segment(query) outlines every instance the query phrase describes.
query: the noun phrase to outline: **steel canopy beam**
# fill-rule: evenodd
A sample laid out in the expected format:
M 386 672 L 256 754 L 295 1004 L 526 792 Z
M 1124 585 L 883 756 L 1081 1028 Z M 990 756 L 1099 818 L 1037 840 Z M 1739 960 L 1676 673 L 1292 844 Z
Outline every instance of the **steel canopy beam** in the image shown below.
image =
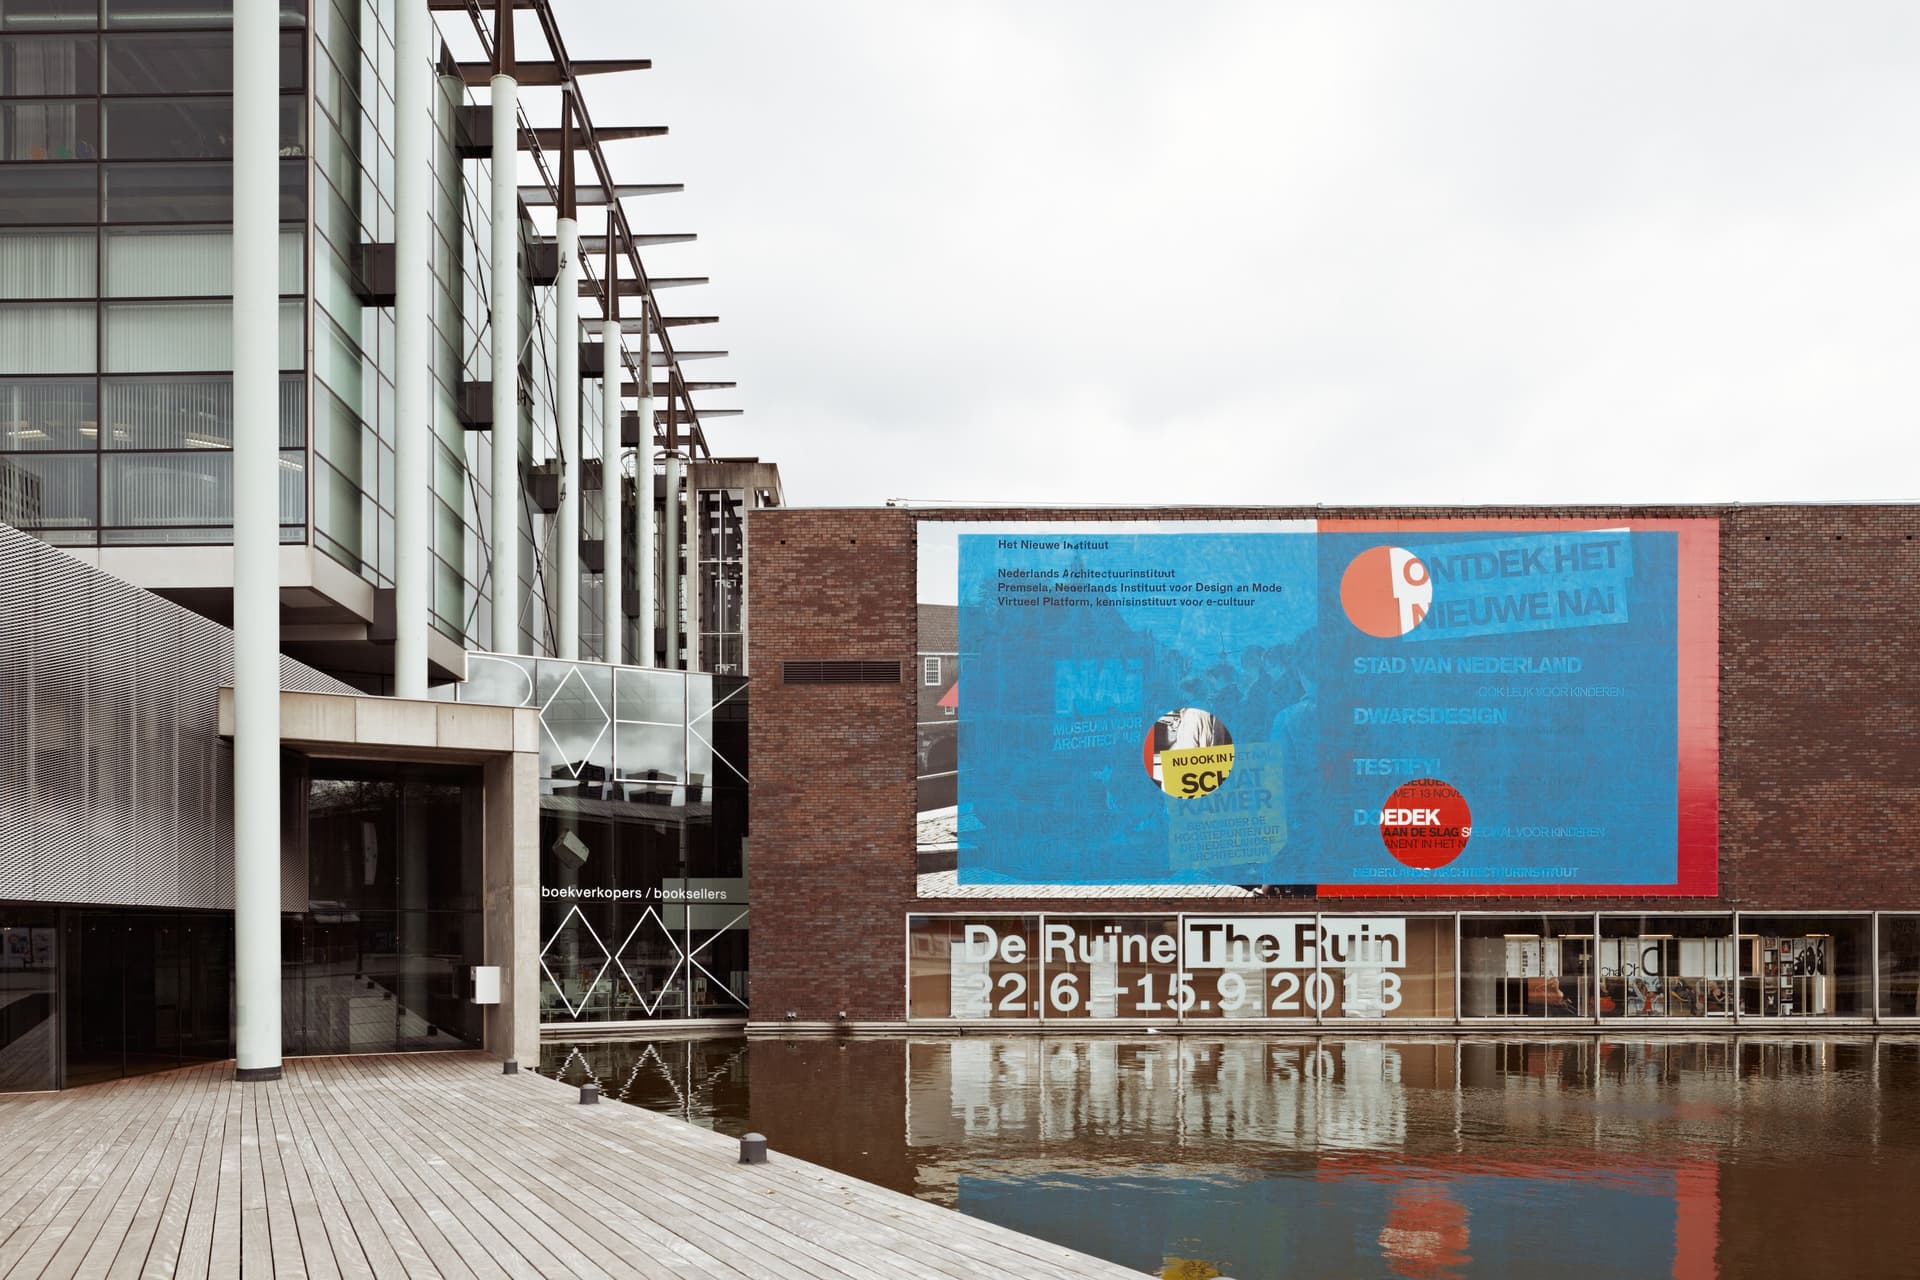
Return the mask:
M 522 86 L 563 87 L 568 84 L 567 68 L 575 76 L 618 73 L 651 69 L 651 59 L 611 59 L 607 60 L 575 60 L 565 65 L 551 62 L 522 62 L 515 66 L 516 80 Z M 462 81 L 470 87 L 484 87 L 490 84 L 494 71 L 491 62 L 460 62 L 458 68 Z

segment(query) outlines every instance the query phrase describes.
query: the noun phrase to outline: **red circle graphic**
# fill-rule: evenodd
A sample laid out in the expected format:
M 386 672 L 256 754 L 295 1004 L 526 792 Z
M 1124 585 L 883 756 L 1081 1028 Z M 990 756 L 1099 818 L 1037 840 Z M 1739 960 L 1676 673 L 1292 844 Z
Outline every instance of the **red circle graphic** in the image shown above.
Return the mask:
M 1433 599 L 1433 583 L 1423 560 L 1403 548 L 1382 545 L 1366 549 L 1354 557 L 1343 574 L 1340 586 L 1340 599 L 1344 612 L 1358 629 L 1377 638 L 1396 638 L 1411 632 L 1424 619 Z
M 1448 783 L 1434 779 L 1416 779 L 1397 787 L 1385 802 L 1380 819 L 1381 838 L 1389 853 L 1402 864 L 1420 870 L 1431 870 L 1447 865 L 1462 853 L 1471 835 L 1471 811 L 1462 794 Z

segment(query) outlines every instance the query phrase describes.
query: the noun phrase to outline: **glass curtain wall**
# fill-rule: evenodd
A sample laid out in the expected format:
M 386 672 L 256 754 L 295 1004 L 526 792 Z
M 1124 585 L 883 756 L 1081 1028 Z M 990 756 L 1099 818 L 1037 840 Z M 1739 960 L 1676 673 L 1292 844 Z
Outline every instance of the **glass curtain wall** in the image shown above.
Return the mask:
M 314 0 L 313 176 L 314 270 L 314 545 L 373 584 L 391 587 L 395 568 L 395 330 L 392 307 L 371 305 L 367 245 L 392 245 L 396 231 L 394 9 L 393 0 Z M 444 63 L 433 96 L 436 153 L 433 166 L 433 472 L 431 625 L 467 646 L 487 635 L 491 616 L 481 595 L 485 559 L 477 512 L 488 509 L 489 435 L 465 430 L 458 414 L 460 387 L 467 378 L 486 379 L 487 175 L 483 162 L 469 180 L 458 151 L 465 87 Z
M 744 524 L 746 494 L 743 490 L 703 489 L 698 492 L 698 537 L 701 649 L 698 662 L 703 670 L 736 675 L 744 671 Z
M 230 6 L 186 0 L 105 0 L 105 4 L 0 2 L 0 221 L 0 519 L 64 544 L 224 543 L 231 540 L 232 478 L 231 188 L 232 120 Z M 303 5 L 283 3 L 281 59 L 281 319 L 280 503 L 283 541 L 304 541 L 307 518 L 305 369 L 306 47 Z
M 538 707 L 541 713 L 542 779 L 542 1019 L 548 1022 L 745 1016 L 748 996 L 748 846 L 746 681 L 722 676 L 471 653 L 468 682 L 456 687 L 458 701 Z

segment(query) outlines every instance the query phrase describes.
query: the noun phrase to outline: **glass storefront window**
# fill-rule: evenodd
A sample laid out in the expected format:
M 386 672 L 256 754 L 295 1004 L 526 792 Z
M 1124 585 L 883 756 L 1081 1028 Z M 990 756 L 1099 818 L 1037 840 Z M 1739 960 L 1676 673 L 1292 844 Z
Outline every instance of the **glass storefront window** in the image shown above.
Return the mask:
M 1592 915 L 1521 916 L 1463 916 L 1460 920 L 1461 988 L 1462 1016 L 1481 1018 L 1592 1018 L 1597 1007 L 1594 924 Z
M 307 911 L 284 918 L 285 998 L 288 1052 L 362 1052 L 471 1047 L 482 1043 L 482 1010 L 471 1003 L 468 971 L 484 954 L 481 871 L 483 789 L 478 774 L 468 769 L 313 760 L 307 764 L 306 810 Z
M 1040 1002 L 1048 1019 L 1103 1019 L 1166 1016 L 1170 1003 L 1195 1001 L 1183 992 L 1188 980 L 1179 971 L 1179 938 L 1174 917 L 1051 916 L 1042 922 L 1040 935 L 1044 972 Z M 1219 975 L 1233 999 L 1208 1001 L 1220 1004 L 1216 1016 L 1264 1017 L 1263 981 L 1257 971 L 1249 975 Z
M 1039 916 L 1007 916 L 955 918 L 917 916 L 909 918 L 909 1018 L 922 1019 L 1032 1018 L 1038 1014 L 1041 1000 L 1039 965 Z
M 1920 1018 L 1920 915 L 1902 915 L 1886 914 L 1879 919 L 1879 1013 L 1883 1018 Z
M 49 907 L 0 906 L 0 1092 L 54 1089 L 58 1048 L 57 997 L 58 929 L 57 913 Z
M 555 794 L 575 794 L 603 798 L 613 771 L 614 754 L 612 669 L 602 664 L 542 661 L 536 665 L 537 697 L 541 707 L 543 790 Z
M 1738 946 L 1741 1015 L 1768 1018 L 1858 1017 L 1870 1015 L 1873 968 L 1870 918 L 1864 915 L 1803 915 L 1742 913 Z
M 1601 1012 L 1606 1017 L 1694 1018 L 1728 1016 L 1733 1010 L 1735 969 L 1731 916 L 1661 915 L 1657 916 L 1603 916 L 1601 922 L 1600 965 L 1602 991 Z

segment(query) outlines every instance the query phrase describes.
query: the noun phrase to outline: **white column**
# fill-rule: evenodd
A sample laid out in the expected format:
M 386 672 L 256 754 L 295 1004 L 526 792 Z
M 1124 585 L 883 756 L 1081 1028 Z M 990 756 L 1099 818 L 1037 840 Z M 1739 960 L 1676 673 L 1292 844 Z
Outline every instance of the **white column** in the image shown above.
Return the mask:
M 663 610 L 665 633 L 664 660 L 668 669 L 681 667 L 679 603 L 680 599 L 681 487 L 681 460 L 671 439 L 665 461 L 664 534 L 661 545 Z
M 654 404 L 652 393 L 651 335 L 649 331 L 650 307 L 643 296 L 640 303 L 641 315 L 638 423 L 635 459 L 636 483 L 636 528 L 635 532 L 637 600 L 639 642 L 636 660 L 643 667 L 655 666 L 655 638 L 657 566 L 659 562 L 654 507 L 656 492 L 654 476 Z
M 639 442 L 635 454 L 636 490 L 635 560 L 634 570 L 637 588 L 638 646 L 635 658 L 639 666 L 652 667 L 656 665 L 655 632 L 657 607 L 658 541 L 654 508 L 657 491 L 651 425 L 653 410 L 652 397 L 642 394 L 639 403 Z
M 619 319 L 609 316 L 601 325 L 603 371 L 602 390 L 602 445 L 603 571 L 602 606 L 603 620 L 603 661 L 616 664 L 625 662 L 625 623 L 623 592 L 624 549 L 622 464 L 623 454 L 620 403 L 622 369 Z
M 427 636 L 432 557 L 428 545 L 430 535 L 433 350 L 430 319 L 432 312 L 433 123 L 430 97 L 436 84 L 431 51 L 431 24 L 425 0 L 399 0 L 395 24 L 396 217 L 395 386 L 395 598 L 394 695 L 419 700 L 427 694 Z
M 278 1079 L 282 1062 L 280 920 L 280 846 L 278 354 L 278 5 L 241 4 L 234 14 L 233 306 L 234 402 L 233 494 L 234 882 L 237 1077 L 244 1079 Z
M 491 505 L 493 606 L 492 649 L 504 653 L 519 653 L 521 601 L 518 539 L 521 498 L 518 376 L 519 354 L 519 213 L 517 185 L 517 154 L 516 81 L 511 75 L 497 74 L 491 80 L 492 143 L 491 241 L 492 429 Z
M 581 332 L 578 314 L 579 270 L 577 220 L 571 217 L 560 217 L 556 229 L 559 264 L 555 328 L 558 347 L 556 354 L 556 424 L 561 462 L 560 496 L 556 534 L 558 549 L 556 569 L 557 657 L 574 661 L 579 658 L 580 505 L 581 443 L 579 409 L 581 388 L 578 365 Z

